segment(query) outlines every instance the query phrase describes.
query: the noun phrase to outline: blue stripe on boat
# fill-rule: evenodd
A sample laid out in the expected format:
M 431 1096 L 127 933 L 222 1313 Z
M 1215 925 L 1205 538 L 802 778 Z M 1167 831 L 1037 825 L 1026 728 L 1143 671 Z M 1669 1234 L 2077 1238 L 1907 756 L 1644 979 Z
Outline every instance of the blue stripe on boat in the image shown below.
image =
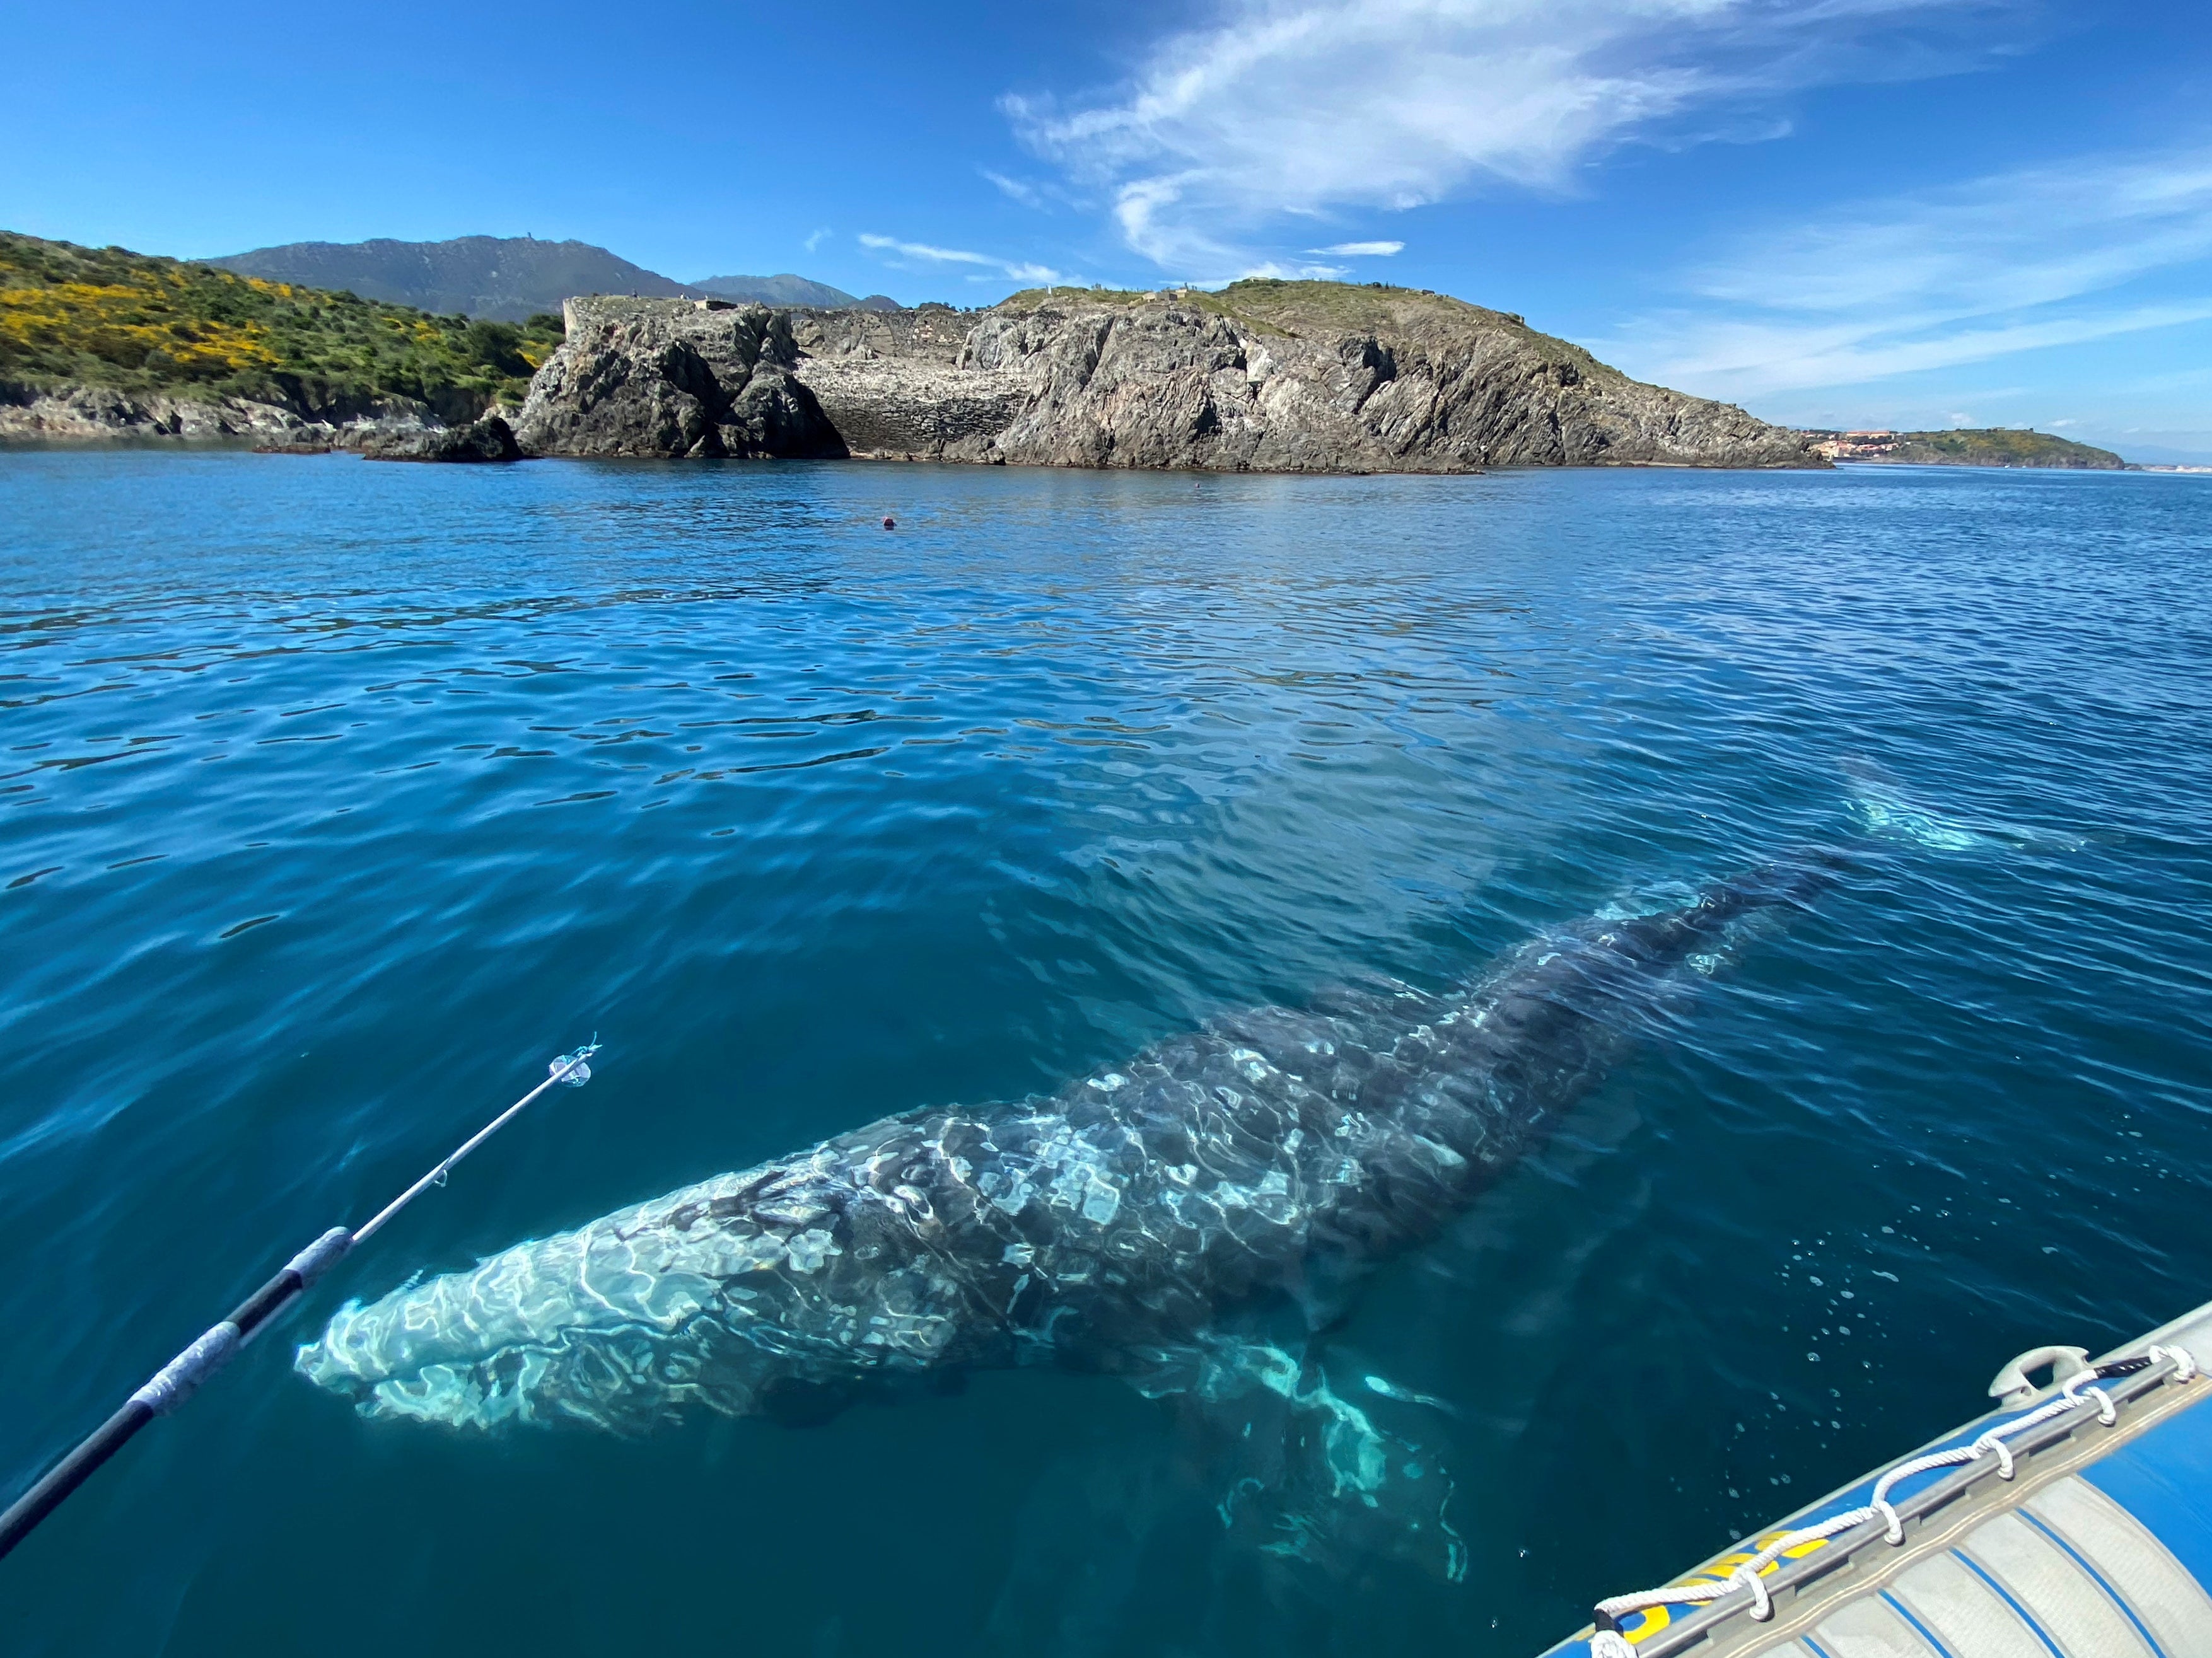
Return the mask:
M 2058 1546 L 2088 1576 L 2129 1619 L 2155 1658 L 2168 1658 L 2141 1617 L 2118 1590 L 2070 1541 L 2028 1509 L 2023 1507 L 2014 1511 L 2025 1521 Z
M 2034 1635 L 2054 1658 L 2069 1658 L 2016 1597 L 1990 1572 L 1961 1549 L 1954 1548 L 1949 1552 L 1994 1591 Z M 2083 1658 L 2095 1658 L 2094 1655 L 2085 1655 Z

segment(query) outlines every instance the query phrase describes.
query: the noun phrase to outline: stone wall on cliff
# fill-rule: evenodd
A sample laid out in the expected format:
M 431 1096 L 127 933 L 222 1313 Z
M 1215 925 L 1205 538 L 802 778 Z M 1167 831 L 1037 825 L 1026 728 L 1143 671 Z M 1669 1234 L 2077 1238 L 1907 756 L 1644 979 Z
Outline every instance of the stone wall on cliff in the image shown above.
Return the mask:
M 1802 437 L 1725 405 L 1636 381 L 1514 317 L 1414 290 L 1255 281 L 1213 294 L 1030 293 L 976 313 L 931 306 L 890 314 L 599 297 L 569 301 L 568 340 L 539 371 L 514 429 L 526 453 L 580 455 L 863 456 L 1031 465 L 1318 472 L 1467 471 L 1490 466 L 1629 465 L 1793 467 L 1826 465 Z

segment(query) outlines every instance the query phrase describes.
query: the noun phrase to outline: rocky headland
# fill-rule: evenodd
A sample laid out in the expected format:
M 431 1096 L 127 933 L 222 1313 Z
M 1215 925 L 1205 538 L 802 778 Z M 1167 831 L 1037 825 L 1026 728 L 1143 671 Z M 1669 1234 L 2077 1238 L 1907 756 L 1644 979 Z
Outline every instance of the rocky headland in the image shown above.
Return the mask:
M 2027 428 L 1955 428 L 1929 431 L 1863 430 L 1860 431 L 1809 430 L 1803 433 L 1817 451 L 1838 462 L 1902 465 L 2114 471 L 2125 470 L 2126 463 L 2114 452 Z
M 841 456 L 1027 465 L 1302 472 L 1464 471 L 1516 465 L 1825 466 L 1805 438 L 1726 405 L 1638 382 L 1513 316 L 1416 289 L 1255 280 L 1216 293 L 1031 290 L 979 313 L 929 306 L 893 314 L 602 296 L 568 301 L 565 341 L 538 369 L 513 428 L 522 452 L 533 455 L 792 458 Z
M 1732 407 L 1638 382 L 1516 317 L 1423 290 L 1251 279 L 1219 291 L 1028 290 L 981 311 L 790 306 L 696 295 L 580 298 L 519 324 L 453 315 L 194 264 L 0 233 L 0 439 L 240 441 L 288 453 L 350 446 L 386 459 L 496 460 L 520 457 L 872 458 L 1046 465 L 1309 472 L 1457 471 L 1516 465 L 1819 466 L 1830 463 L 1808 440 Z

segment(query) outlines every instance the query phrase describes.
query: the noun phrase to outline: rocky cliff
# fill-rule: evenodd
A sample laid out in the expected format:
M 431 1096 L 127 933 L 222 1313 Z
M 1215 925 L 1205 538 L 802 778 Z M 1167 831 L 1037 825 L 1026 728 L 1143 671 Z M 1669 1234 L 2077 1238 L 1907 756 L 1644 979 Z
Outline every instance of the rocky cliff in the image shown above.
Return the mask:
M 1032 290 L 976 313 L 931 306 L 896 313 L 709 306 L 692 301 L 594 298 L 568 302 L 568 340 L 538 371 L 514 430 L 525 452 L 562 455 L 853 456 L 1041 465 L 1292 471 L 1462 471 L 1504 465 L 1655 465 L 1764 467 L 1826 465 L 1802 437 L 1728 406 L 1638 382 L 1514 317 L 1423 291 L 1250 280 L 1217 294 Z
M 0 442 L 100 440 L 161 440 L 222 444 L 248 441 L 264 447 L 309 452 L 331 448 L 370 448 L 380 443 L 428 439 L 447 430 L 426 406 L 394 401 L 345 421 L 313 421 L 279 404 L 240 397 L 177 396 L 158 392 L 126 392 L 99 385 L 38 388 L 0 382 Z
M 567 341 L 538 371 L 514 428 L 525 453 L 546 455 L 796 458 L 843 456 L 849 449 L 796 372 L 800 357 L 792 319 L 812 314 L 719 301 L 661 301 L 594 298 L 566 302 Z
M 70 386 L 50 389 L 0 385 L 0 440 L 34 440 L 137 437 L 215 440 L 231 439 L 289 437 L 304 424 L 295 414 L 273 404 L 242 398 L 183 398 L 158 392 L 128 393 L 105 386 Z

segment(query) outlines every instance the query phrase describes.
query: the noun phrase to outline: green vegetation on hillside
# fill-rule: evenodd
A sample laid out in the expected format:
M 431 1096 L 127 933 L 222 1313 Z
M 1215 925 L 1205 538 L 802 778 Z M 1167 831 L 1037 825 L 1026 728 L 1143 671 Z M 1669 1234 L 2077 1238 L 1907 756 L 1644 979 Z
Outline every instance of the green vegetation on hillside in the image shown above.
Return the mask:
M 308 417 L 346 419 L 395 398 L 423 403 L 446 420 L 472 418 L 493 401 L 520 402 L 532 373 L 563 337 L 560 318 L 539 314 L 521 325 L 433 315 L 415 309 L 112 248 L 94 250 L 0 231 L 0 381 L 37 391 L 76 384 L 196 398 L 240 397 L 279 404 Z
M 1814 430 L 1804 433 L 1838 461 L 1918 465 L 2121 471 L 2126 464 L 2113 452 L 2025 428 L 1958 428 L 1914 432 L 1884 430 L 1856 431 Z
M 1987 428 L 1899 433 L 1892 459 L 1906 462 L 1999 466 L 2057 467 L 2118 470 L 2124 465 L 2117 453 L 2056 436 L 2024 429 Z

